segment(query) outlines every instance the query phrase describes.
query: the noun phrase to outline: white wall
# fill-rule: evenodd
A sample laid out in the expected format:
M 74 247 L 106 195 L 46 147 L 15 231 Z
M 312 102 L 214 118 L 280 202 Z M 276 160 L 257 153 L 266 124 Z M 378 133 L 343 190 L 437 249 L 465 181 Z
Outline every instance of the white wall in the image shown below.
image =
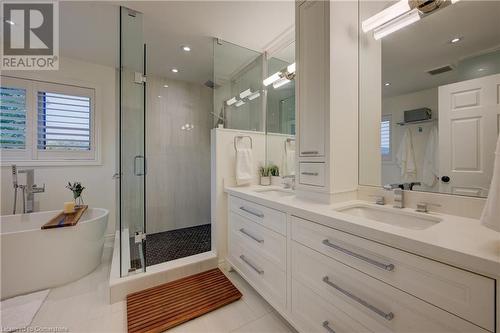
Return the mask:
M 394 160 L 400 146 L 405 130 L 409 129 L 412 134 L 413 143 L 417 168 L 417 174 L 416 181 L 422 181 L 423 164 L 427 142 L 430 130 L 433 126 L 437 126 L 437 123 L 428 123 L 405 126 L 400 126 L 396 123 L 404 121 L 404 111 L 409 110 L 426 107 L 431 109 L 433 113 L 433 118 L 438 118 L 438 88 L 433 88 L 412 93 L 382 99 L 382 115 L 391 115 L 392 123 L 392 161 L 382 161 L 382 184 L 395 183 L 400 183 L 404 181 L 401 178 L 401 170 Z M 437 183 L 432 189 L 426 186 L 418 188 L 428 191 L 438 191 Z M 423 132 L 418 132 L 420 127 Z
M 70 84 L 91 87 L 96 89 L 96 111 L 100 112 L 102 128 L 100 135 L 100 145 L 102 160 L 101 165 L 85 166 L 43 166 L 28 167 L 35 169 L 35 181 L 38 185 L 46 184 L 46 192 L 35 196 L 35 208 L 41 211 L 62 209 L 63 202 L 72 200 L 71 192 L 64 187 L 68 181 L 81 181 L 86 188 L 83 194 L 84 201 L 91 206 L 107 208 L 110 212 L 107 231 L 107 235 L 114 235 L 116 219 L 116 202 L 115 181 L 111 177 L 116 171 L 116 134 L 117 102 L 116 98 L 117 76 L 114 68 L 94 64 L 67 58 L 61 58 L 59 71 L 5 71 L 1 74 L 23 78 L 40 80 L 64 84 Z M 12 214 L 13 194 L 11 171 L 10 166 L 1 166 L 1 192 L 0 205 L 2 215 Z M 18 167 L 23 168 L 23 163 L 16 163 Z
M 146 178 L 147 216 L 147 233 L 154 233 L 210 223 L 210 133 L 212 117 L 210 113 L 212 109 L 212 90 L 200 84 L 148 76 L 147 89 L 146 124 L 146 147 L 148 174 Z M 188 131 L 180 129 L 186 123 L 193 124 L 194 128 Z
M 264 132 L 242 131 L 227 129 L 220 129 L 219 128 L 211 130 L 211 146 L 212 164 L 211 187 L 212 207 L 211 211 L 212 219 L 212 236 L 212 249 L 216 249 L 218 257 L 220 262 L 224 260 L 227 254 L 227 195 L 224 191 L 225 186 L 235 186 L 235 160 L 234 137 L 240 135 L 251 136 L 253 141 L 254 179 L 252 184 L 258 184 L 258 166 L 265 164 L 266 154 L 266 136 Z

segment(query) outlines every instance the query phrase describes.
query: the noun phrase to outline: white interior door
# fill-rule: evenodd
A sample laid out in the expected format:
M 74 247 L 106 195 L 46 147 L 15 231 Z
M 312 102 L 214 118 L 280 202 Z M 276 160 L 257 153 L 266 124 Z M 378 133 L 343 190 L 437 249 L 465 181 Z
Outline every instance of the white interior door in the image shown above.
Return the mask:
M 487 196 L 492 176 L 495 147 L 500 125 L 500 74 L 464 81 L 439 87 L 439 124 L 440 178 L 440 192 L 473 196 Z

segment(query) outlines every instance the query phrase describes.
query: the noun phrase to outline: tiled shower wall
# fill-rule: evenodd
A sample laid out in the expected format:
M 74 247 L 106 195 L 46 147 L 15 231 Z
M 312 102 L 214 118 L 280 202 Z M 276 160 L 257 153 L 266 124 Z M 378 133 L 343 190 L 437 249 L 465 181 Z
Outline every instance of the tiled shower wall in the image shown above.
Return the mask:
M 147 91 L 146 120 L 146 150 L 148 174 L 146 188 L 146 208 L 147 216 L 146 229 L 148 234 L 210 223 L 210 131 L 212 123 L 210 112 L 212 108 L 212 90 L 200 84 L 177 80 L 165 79 L 148 76 Z M 181 129 L 186 123 L 194 126 L 192 130 Z

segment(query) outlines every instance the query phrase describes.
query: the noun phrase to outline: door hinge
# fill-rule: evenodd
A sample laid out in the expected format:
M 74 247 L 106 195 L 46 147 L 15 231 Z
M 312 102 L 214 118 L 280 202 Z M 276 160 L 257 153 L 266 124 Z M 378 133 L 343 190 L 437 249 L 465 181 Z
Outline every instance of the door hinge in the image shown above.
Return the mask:
M 142 84 L 146 82 L 146 77 L 143 73 L 137 72 L 135 72 L 134 75 L 134 83 L 141 84 Z
M 140 232 L 136 232 L 135 235 L 135 243 L 142 243 L 146 238 L 146 233 Z

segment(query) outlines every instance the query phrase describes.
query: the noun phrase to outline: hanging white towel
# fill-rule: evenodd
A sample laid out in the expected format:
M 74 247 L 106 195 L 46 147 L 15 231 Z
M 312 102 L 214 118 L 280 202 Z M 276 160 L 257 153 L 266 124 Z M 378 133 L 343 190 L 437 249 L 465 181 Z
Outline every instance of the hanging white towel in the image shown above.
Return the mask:
M 292 142 L 285 142 L 286 148 L 283 155 L 282 170 L 283 177 L 284 176 L 296 175 L 295 174 L 295 146 L 294 141 L 290 141 Z
M 243 185 L 251 183 L 253 176 L 254 167 L 253 166 L 253 158 L 252 149 L 248 148 L 238 148 L 236 151 L 236 168 L 235 172 L 236 176 L 236 181 L 237 185 Z
M 427 142 L 424 158 L 423 165 L 422 177 L 422 181 L 426 186 L 431 187 L 435 186 L 439 176 L 439 172 L 438 167 L 439 163 L 438 144 L 439 137 L 438 136 L 438 130 L 436 126 L 432 126 L 430 130 L 429 136 Z
M 404 133 L 396 158 L 396 161 L 401 170 L 401 175 L 402 181 L 410 181 L 415 179 L 417 172 L 415 160 L 415 154 L 412 141 L 412 134 L 409 128 L 407 128 Z
M 492 229 L 500 232 L 500 135 L 497 142 L 497 143 L 493 173 L 492 179 L 487 200 L 481 216 L 481 223 L 486 226 Z

